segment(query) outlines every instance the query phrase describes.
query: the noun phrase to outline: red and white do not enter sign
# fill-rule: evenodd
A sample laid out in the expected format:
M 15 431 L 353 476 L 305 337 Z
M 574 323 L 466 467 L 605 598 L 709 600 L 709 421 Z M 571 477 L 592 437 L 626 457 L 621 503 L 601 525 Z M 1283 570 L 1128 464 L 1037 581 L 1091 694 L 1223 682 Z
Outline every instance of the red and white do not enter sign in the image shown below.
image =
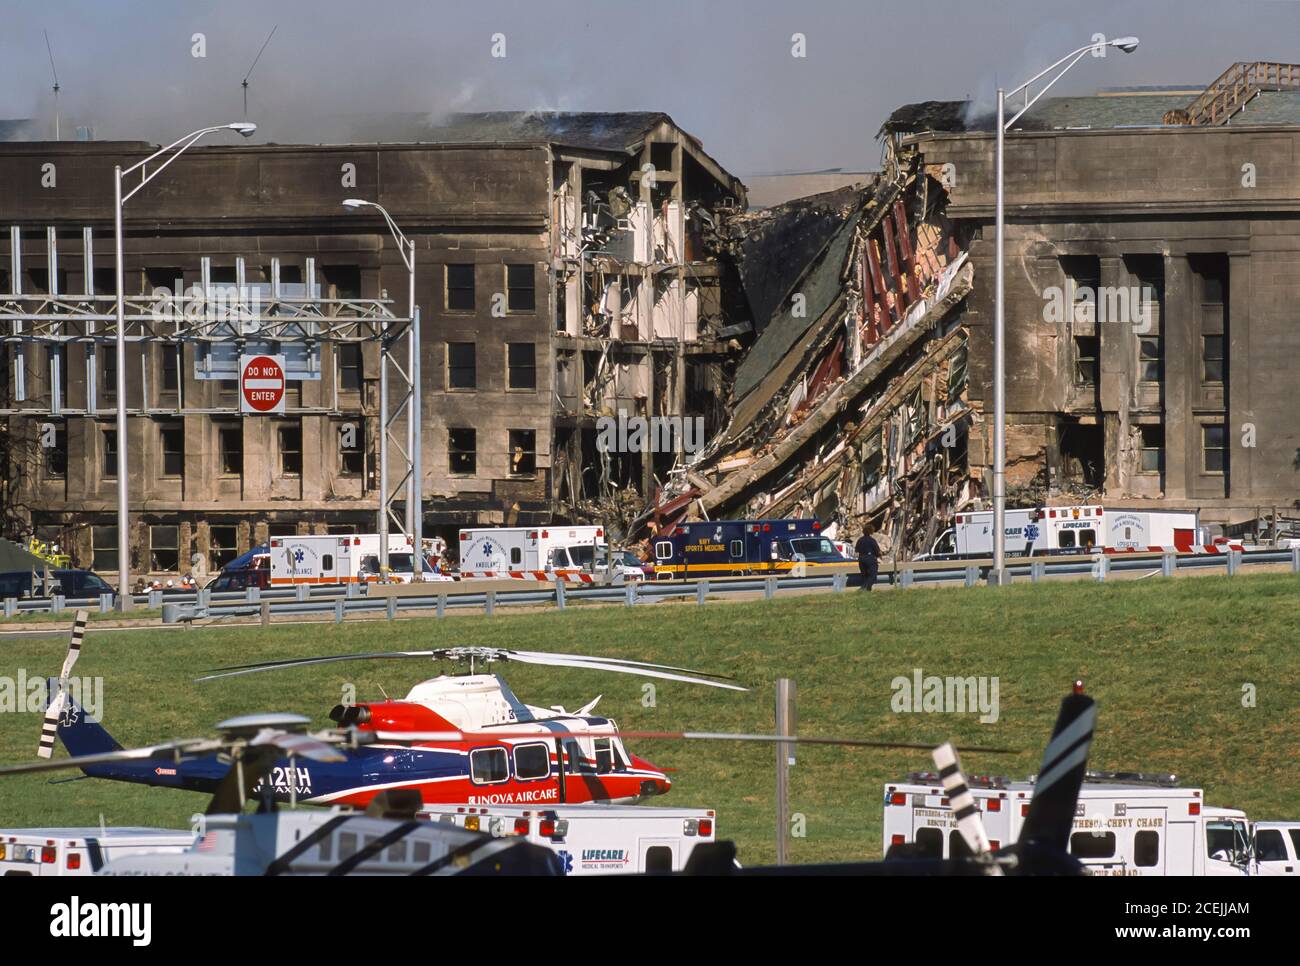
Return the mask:
M 241 357 L 241 411 L 255 413 L 283 413 L 285 394 L 285 373 L 283 357 L 277 356 L 258 355 Z

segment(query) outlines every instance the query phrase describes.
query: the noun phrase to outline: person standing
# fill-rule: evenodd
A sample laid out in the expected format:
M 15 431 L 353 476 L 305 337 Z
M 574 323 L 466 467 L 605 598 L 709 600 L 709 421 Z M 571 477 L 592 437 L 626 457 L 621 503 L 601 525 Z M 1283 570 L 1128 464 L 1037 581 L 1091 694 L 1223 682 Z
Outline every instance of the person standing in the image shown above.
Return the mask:
M 859 569 L 862 581 L 859 589 L 870 591 L 877 580 L 880 551 L 879 545 L 872 535 L 875 529 L 868 523 L 862 535 L 856 543 L 854 549 L 857 555 Z

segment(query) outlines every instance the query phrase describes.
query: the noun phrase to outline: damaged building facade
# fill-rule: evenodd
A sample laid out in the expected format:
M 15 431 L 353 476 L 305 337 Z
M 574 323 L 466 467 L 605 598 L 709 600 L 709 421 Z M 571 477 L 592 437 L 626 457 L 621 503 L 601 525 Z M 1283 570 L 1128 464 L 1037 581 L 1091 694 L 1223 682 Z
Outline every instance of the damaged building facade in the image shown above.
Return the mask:
M 1044 99 L 1006 139 L 1007 464 L 1009 505 L 1098 501 L 1113 506 L 1193 509 L 1225 527 L 1300 506 L 1300 438 L 1290 398 L 1300 351 L 1294 316 L 1300 293 L 1300 66 L 1237 64 L 1207 89 L 1106 91 L 1094 96 Z M 830 194 L 734 219 L 732 249 L 753 308 L 757 337 L 737 368 L 731 424 L 643 519 L 652 530 L 689 518 L 814 515 L 850 538 L 872 523 L 901 560 L 927 550 L 956 510 L 990 505 L 994 188 L 993 122 L 963 102 L 929 102 L 900 108 L 883 127 L 884 169 L 862 198 Z M 753 242 L 766 234 L 782 237 L 770 250 Z
M 728 340 L 721 270 L 705 248 L 716 216 L 745 206 L 744 188 L 664 114 L 511 114 L 452 115 L 385 144 L 215 146 L 195 148 L 124 208 L 126 293 L 195 285 L 307 291 L 327 300 L 390 298 L 393 313 L 406 315 L 407 270 L 381 218 L 340 208 L 345 197 L 382 203 L 415 246 L 420 331 L 424 533 L 452 537 L 459 526 L 524 524 L 610 513 L 682 467 L 689 438 L 679 433 L 651 455 L 596 452 L 597 420 L 620 415 L 703 419 L 710 432 L 723 425 L 721 381 L 739 344 Z M 161 341 L 128 345 L 131 551 L 135 573 L 185 572 L 196 553 L 210 570 L 277 534 L 374 531 L 378 512 L 379 352 L 376 343 L 319 345 L 317 378 L 289 382 L 283 416 L 240 416 L 235 381 L 209 378 L 195 344 Z M 5 530 L 60 545 L 78 566 L 117 569 L 115 362 L 111 341 L 88 339 L 55 346 L 22 341 L 21 312 L 48 312 L 70 301 L 112 311 L 112 172 L 153 152 L 146 144 L 88 141 L 0 143 L 0 217 L 7 229 L 0 237 L 0 297 L 11 309 L 0 340 L 0 410 Z

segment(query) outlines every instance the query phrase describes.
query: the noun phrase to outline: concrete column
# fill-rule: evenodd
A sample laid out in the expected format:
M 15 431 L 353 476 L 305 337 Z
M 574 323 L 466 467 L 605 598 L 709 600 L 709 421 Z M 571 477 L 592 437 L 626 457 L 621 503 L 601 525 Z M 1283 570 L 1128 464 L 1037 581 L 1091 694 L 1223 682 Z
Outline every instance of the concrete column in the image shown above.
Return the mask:
M 1256 449 L 1242 446 L 1246 423 L 1256 424 L 1251 401 L 1251 318 L 1251 262 L 1248 254 L 1230 254 L 1229 260 L 1228 298 L 1225 347 L 1227 362 L 1225 377 L 1225 435 L 1229 454 L 1225 496 L 1248 502 L 1253 492 L 1253 472 Z M 1268 447 L 1269 440 L 1256 440 L 1258 446 Z
M 1193 305 L 1194 281 L 1186 255 L 1166 255 L 1164 259 L 1165 275 L 1165 298 L 1162 328 L 1164 355 L 1164 397 L 1165 451 L 1164 493 L 1168 499 L 1186 499 L 1190 490 L 1192 468 L 1195 464 L 1194 427 L 1191 420 L 1191 399 L 1197 372 L 1194 353 L 1195 315 Z

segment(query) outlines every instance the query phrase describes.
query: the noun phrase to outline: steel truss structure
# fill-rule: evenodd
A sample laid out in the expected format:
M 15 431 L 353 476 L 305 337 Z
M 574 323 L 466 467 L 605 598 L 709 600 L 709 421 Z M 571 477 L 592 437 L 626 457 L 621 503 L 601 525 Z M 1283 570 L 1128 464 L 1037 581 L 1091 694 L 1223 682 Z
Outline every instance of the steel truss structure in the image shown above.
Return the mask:
M 390 298 L 321 299 L 314 258 L 305 259 L 303 283 L 286 286 L 280 282 L 279 260 L 273 258 L 270 284 L 251 287 L 244 285 L 244 259 L 237 258 L 235 283 L 211 283 L 210 256 L 200 257 L 200 282 L 183 292 L 124 296 L 125 340 L 133 344 L 231 346 L 237 355 L 245 343 L 313 347 L 325 343 L 378 343 L 380 352 L 379 532 L 386 535 L 393 528 L 414 541 L 420 535 L 421 478 L 415 469 L 419 455 L 418 419 L 411 419 L 419 375 L 419 307 L 409 316 L 394 315 Z M 19 416 L 28 418 L 106 415 L 123 407 L 130 416 L 241 414 L 238 408 L 186 408 L 181 379 L 175 407 L 149 406 L 146 370 L 141 372 L 140 406 L 131 408 L 121 396 L 113 409 L 96 409 L 98 352 L 86 353 L 87 409 L 62 407 L 63 381 L 71 375 L 60 371 L 59 355 L 51 354 L 49 404 L 28 400 L 25 386 L 26 346 L 115 345 L 117 337 L 116 294 L 95 293 L 92 228 L 81 229 L 84 293 L 61 293 L 56 228 L 46 228 L 48 293 L 24 293 L 21 229 L 9 228 L 10 293 L 0 293 L 0 344 L 14 346 L 11 401 L 0 399 L 0 418 Z M 323 415 L 338 411 L 336 407 L 285 407 L 286 414 Z M 129 523 L 119 515 L 119 540 L 129 540 Z M 387 565 L 387 540 L 383 540 L 380 554 Z M 393 507 L 405 503 L 401 516 Z

